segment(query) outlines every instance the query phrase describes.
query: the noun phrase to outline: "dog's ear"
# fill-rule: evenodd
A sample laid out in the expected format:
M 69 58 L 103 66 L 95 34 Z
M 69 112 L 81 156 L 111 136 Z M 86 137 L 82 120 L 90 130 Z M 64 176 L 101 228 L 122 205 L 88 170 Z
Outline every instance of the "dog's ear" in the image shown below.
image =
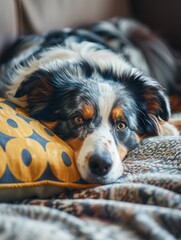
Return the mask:
M 147 86 L 149 87 L 145 88 L 145 92 L 143 95 L 143 101 L 145 104 L 146 113 L 145 116 L 145 125 L 143 128 L 145 131 L 146 135 L 160 135 L 162 131 L 162 124 L 160 124 L 164 121 L 168 121 L 168 120 L 170 116 L 170 105 L 168 99 L 161 88 L 162 87 L 156 86 L 152 86 L 154 87 Z
M 81 81 L 77 80 L 75 76 L 70 72 L 72 71 L 67 71 L 67 67 L 62 67 L 57 70 L 50 70 L 40 69 L 31 74 L 22 82 L 15 95 L 15 98 L 21 98 L 26 101 L 26 107 L 29 111 L 30 116 L 44 121 L 53 121 L 57 120 L 57 116 L 60 117 L 56 112 L 61 109 L 62 116 L 64 113 L 65 106 L 69 107 L 69 105 L 74 105 L 75 101 L 74 97 L 80 90 L 81 86 Z
M 51 76 L 49 72 L 45 70 L 41 69 L 40 69 L 30 75 L 22 82 L 15 95 L 15 99 L 16 98 L 26 97 L 27 101 L 27 107 L 31 116 L 37 118 L 41 117 L 42 119 L 44 114 L 45 116 L 49 107 L 50 101 L 52 97 L 53 91 L 53 87 L 51 83 Z
M 160 85 L 151 86 L 147 85 L 149 86 L 145 86 L 143 97 L 143 98 L 145 101 L 146 108 L 149 114 L 151 114 L 162 120 L 166 121 L 169 119 L 170 115 L 170 105 L 168 99 Z
M 140 135 L 152 136 L 159 135 L 161 132 L 161 124 L 159 124 L 163 121 L 168 121 L 168 120 L 170 116 L 170 105 L 168 99 L 159 83 L 152 79 L 138 74 L 134 76 L 134 75 L 130 77 L 127 86 L 127 88 L 133 97 L 135 101 L 136 104 L 139 127 L 138 132 L 139 130 Z

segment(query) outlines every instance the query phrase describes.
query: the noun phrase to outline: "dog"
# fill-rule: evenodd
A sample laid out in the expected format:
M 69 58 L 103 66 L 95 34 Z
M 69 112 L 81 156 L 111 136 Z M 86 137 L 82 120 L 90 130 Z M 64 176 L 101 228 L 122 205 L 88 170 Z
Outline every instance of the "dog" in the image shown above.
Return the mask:
M 135 148 L 144 138 L 161 135 L 178 135 L 177 129 L 168 122 L 170 117 L 170 105 L 164 89 L 171 91 L 171 86 L 178 90 L 175 80 L 176 70 L 173 56 L 165 44 L 146 27 L 138 22 L 132 20 L 115 18 L 108 21 L 103 21 L 95 25 L 80 29 L 65 29 L 38 36 L 22 36 L 9 51 L 2 63 L 0 69 L 0 95 L 29 111 L 30 116 L 40 121 L 71 146 L 74 151 L 76 165 L 83 179 L 87 182 L 105 184 L 113 182 L 121 176 L 123 172 L 122 162 L 129 151 Z

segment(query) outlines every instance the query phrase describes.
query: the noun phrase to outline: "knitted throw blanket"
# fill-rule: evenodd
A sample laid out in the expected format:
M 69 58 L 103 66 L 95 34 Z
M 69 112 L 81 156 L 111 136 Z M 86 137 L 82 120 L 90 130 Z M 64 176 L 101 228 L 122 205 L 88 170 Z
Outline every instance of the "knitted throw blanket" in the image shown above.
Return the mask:
M 11 236 L 12 239 L 32 239 L 32 235 L 36 239 L 118 239 L 181 239 L 181 138 L 166 137 L 154 137 L 146 140 L 126 157 L 124 164 L 125 171 L 121 179 L 116 183 L 85 190 L 75 190 L 67 189 L 62 193 L 50 199 L 45 199 L 39 200 L 35 199 L 23 201 L 21 204 L 0 204 L 0 217 L 1 235 L 1 239 L 7 239 Z

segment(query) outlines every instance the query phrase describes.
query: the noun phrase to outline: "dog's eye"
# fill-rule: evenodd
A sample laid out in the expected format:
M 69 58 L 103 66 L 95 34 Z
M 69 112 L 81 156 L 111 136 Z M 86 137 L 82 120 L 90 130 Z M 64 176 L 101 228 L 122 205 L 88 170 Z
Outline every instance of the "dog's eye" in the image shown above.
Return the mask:
M 82 117 L 80 116 L 75 116 L 73 119 L 73 121 L 74 125 L 79 126 L 83 125 L 84 121 Z
M 123 130 L 126 126 L 126 124 L 121 122 L 117 124 L 117 131 L 119 131 Z

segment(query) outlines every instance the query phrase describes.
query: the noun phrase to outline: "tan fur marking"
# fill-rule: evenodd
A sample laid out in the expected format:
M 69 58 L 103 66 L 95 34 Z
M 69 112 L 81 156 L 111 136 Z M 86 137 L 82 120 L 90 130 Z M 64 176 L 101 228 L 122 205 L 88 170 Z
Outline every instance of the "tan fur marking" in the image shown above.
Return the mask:
M 85 163 L 87 164 L 89 161 L 90 157 L 90 153 L 88 153 L 85 157 Z
M 82 146 L 83 142 L 83 141 L 78 138 L 73 138 L 75 139 L 70 139 L 66 141 L 72 148 L 73 150 L 77 152 L 78 150 L 79 152 Z
M 120 143 L 117 148 L 118 148 L 118 152 L 121 160 L 123 160 L 128 152 L 128 149 L 122 145 Z
M 94 115 L 94 109 L 92 105 L 84 105 L 82 110 L 83 118 L 87 120 L 90 119 L 92 119 Z
M 74 150 L 74 159 L 76 160 L 79 154 L 81 148 L 83 144 L 83 141 L 78 138 L 73 138 L 75 139 L 70 139 L 66 141 L 69 146 Z
M 41 121 L 41 123 L 47 127 L 51 130 L 53 131 L 53 130 L 58 123 L 58 121 L 50 122 Z
M 140 143 L 144 137 L 145 136 L 140 136 L 135 133 L 135 137 L 138 143 Z
M 150 92 L 146 92 L 144 96 L 145 99 L 147 100 L 146 105 L 150 113 L 155 114 L 158 110 L 160 107 L 160 105 L 158 101 L 156 96 L 155 95 L 151 93 L 151 89 L 150 88 Z
M 123 109 L 121 107 L 117 107 L 113 109 L 112 112 L 112 119 L 115 121 L 120 119 L 124 120 L 125 119 Z
M 159 103 L 155 101 L 151 102 L 150 102 L 146 104 L 147 107 L 150 113 L 151 112 L 153 114 L 155 114 L 158 110 L 160 107 Z
M 107 142 L 105 142 L 104 145 L 107 150 L 109 146 Z
M 154 87 L 148 87 L 144 94 L 144 98 L 146 99 L 146 105 L 148 109 L 149 112 L 153 114 L 155 114 L 158 110 L 160 108 L 160 104 L 157 97 L 154 93 L 155 92 Z

